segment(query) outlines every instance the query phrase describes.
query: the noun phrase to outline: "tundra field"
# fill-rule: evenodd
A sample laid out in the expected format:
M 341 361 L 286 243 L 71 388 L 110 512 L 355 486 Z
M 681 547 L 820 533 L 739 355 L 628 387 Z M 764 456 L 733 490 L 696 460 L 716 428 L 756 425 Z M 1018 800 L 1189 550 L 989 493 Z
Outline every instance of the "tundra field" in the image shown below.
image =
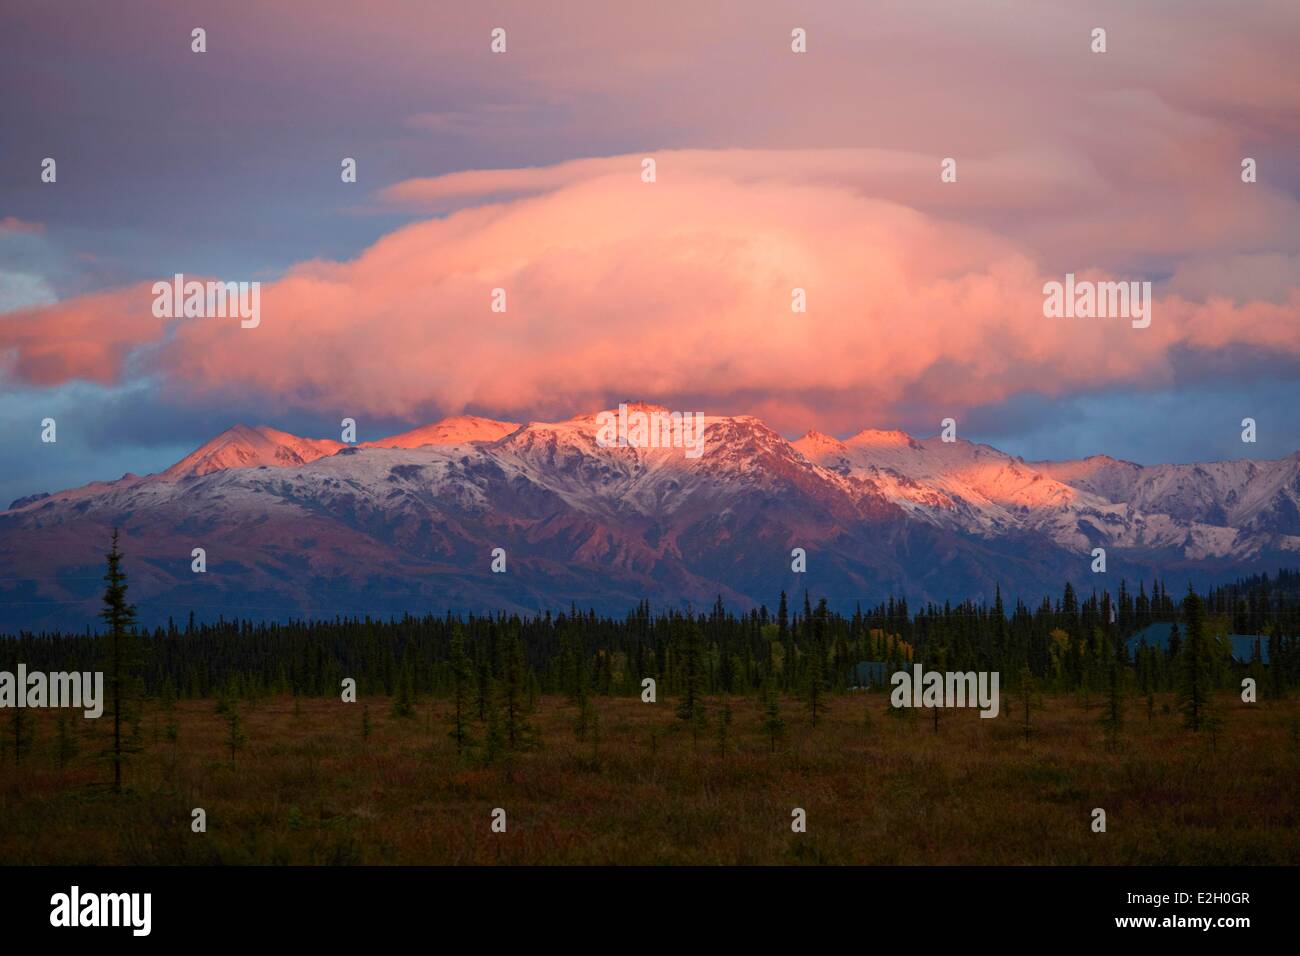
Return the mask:
M 695 729 L 675 717 L 671 699 L 599 698 L 579 737 L 578 709 L 561 696 L 542 697 L 528 716 L 533 745 L 484 759 L 485 726 L 471 720 L 475 746 L 458 756 L 447 701 L 418 701 L 412 717 L 396 717 L 391 697 L 358 702 L 280 696 L 238 703 L 236 732 L 213 700 L 182 700 L 169 715 L 156 701 L 144 702 L 121 794 L 111 793 L 111 719 L 66 718 L 62 737 L 55 711 L 29 711 L 30 743 L 17 763 L 10 739 L 0 770 L 0 864 L 995 864 L 1300 864 L 1300 701 L 1246 704 L 1229 692 L 1215 697 L 1219 729 L 1194 735 L 1185 729 L 1173 695 L 1125 699 L 1123 726 L 1112 746 L 1102 722 L 1104 700 L 1076 695 L 1035 697 L 1025 739 L 1023 698 L 1003 693 L 1001 717 L 981 720 L 975 710 L 942 710 L 936 729 L 932 710 L 891 711 L 886 691 L 836 695 L 814 729 L 800 700 L 781 698 L 782 733 L 772 743 L 764 701 L 734 696 L 725 741 L 719 733 L 721 701 L 708 700 L 708 723 Z M 793 809 L 806 810 L 807 832 L 792 832 Z M 206 811 L 206 833 L 192 832 L 193 809 Z M 1105 809 L 1106 832 L 1093 832 L 1093 809 Z M 496 808 L 506 811 L 506 832 L 492 831 Z

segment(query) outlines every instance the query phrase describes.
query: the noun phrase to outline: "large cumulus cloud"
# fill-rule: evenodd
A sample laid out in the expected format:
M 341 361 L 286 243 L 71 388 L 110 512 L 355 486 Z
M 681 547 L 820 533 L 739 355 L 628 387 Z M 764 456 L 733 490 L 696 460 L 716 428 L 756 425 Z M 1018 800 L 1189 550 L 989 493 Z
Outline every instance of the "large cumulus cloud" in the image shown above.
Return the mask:
M 268 410 L 324 409 L 391 417 L 426 408 L 451 413 L 470 408 L 519 417 L 587 409 L 621 397 L 673 400 L 688 395 L 711 411 L 755 411 L 782 427 L 844 428 L 891 419 L 902 402 L 946 416 L 1027 391 L 1051 396 L 1168 380 L 1173 350 L 1264 349 L 1276 355 L 1300 355 L 1300 296 L 1294 282 L 1279 284 L 1277 270 L 1290 259 L 1260 260 L 1268 292 L 1158 289 L 1151 328 L 1134 329 L 1123 319 L 1044 319 L 1043 281 L 1061 278 L 1015 230 L 983 227 L 937 212 L 937 166 L 922 157 L 878 151 L 721 151 L 659 152 L 656 183 L 641 182 L 640 154 L 587 160 L 547 169 L 486 171 L 405 182 L 385 191 L 382 200 L 447 213 L 397 229 L 348 262 L 304 261 L 262 289 L 261 326 L 243 330 L 236 319 L 154 319 L 148 283 L 0 316 L 0 343 L 8 374 L 25 383 L 52 384 L 76 378 L 113 383 L 127 374 L 153 376 L 175 400 L 208 403 L 255 394 Z M 1068 164 L 1039 163 L 1035 179 L 1018 175 L 1028 160 L 1014 156 L 962 171 L 984 203 L 1021 191 L 1051 193 L 1054 179 L 1075 181 Z M 1081 252 L 1074 271 L 1097 279 L 1152 278 L 1117 274 Z M 509 311 L 498 315 L 489 308 L 493 288 L 505 288 Z M 791 289 L 807 289 L 808 313 L 791 313 Z M 1066 233 L 1079 228 L 1083 215 L 1063 218 Z M 882 198 L 885 177 L 902 184 Z

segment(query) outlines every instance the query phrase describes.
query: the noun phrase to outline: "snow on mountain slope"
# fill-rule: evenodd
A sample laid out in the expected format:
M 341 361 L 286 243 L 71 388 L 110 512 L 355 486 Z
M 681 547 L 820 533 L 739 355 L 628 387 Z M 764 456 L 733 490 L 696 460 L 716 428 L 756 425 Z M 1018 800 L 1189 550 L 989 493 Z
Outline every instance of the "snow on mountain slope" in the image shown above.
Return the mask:
M 991 447 L 963 441 L 945 442 L 937 438 L 917 440 L 902 432 L 866 430 L 842 442 L 811 432 L 793 445 L 812 462 L 877 490 L 881 496 L 917 517 L 979 533 L 998 534 L 1013 528 L 1039 528 L 1051 530 L 1060 543 L 1082 545 L 1076 525 L 1080 515 L 1101 519 L 1103 524 L 1112 524 L 1117 509 L 1100 497 L 1074 489 Z
M 962 440 L 947 443 L 935 437 L 919 441 L 899 432 L 864 431 L 847 440 L 848 458 L 854 471 L 924 482 L 966 500 L 1007 509 L 1036 510 L 1068 506 L 1083 498 L 1075 489 L 1049 478 L 996 449 Z
M 1279 461 L 1143 467 L 1106 458 L 1057 463 L 1027 463 L 988 446 L 868 430 L 843 441 L 813 431 L 792 444 L 753 416 L 706 416 L 700 456 L 679 447 L 635 447 L 602 441 L 599 413 L 558 422 L 508 423 L 462 416 L 363 446 L 305 439 L 267 428 L 233 427 L 159 475 L 123 478 L 22 500 L 0 515 L 0 604 L 14 620 L 59 621 L 60 606 L 91 600 L 106 535 L 120 526 L 134 563 L 133 586 L 156 604 L 224 600 L 223 607 L 263 605 L 303 611 L 336 606 L 424 610 L 430 607 L 539 608 L 575 600 L 611 607 L 645 598 L 682 602 L 771 600 L 774 591 L 811 585 L 844 602 L 899 592 L 937 598 L 981 595 L 999 582 L 1019 594 L 1058 584 L 1063 577 L 1090 584 L 1090 549 L 1106 546 L 1111 573 L 1134 577 L 1176 567 L 1223 571 L 1292 564 L 1300 550 L 1300 455 Z M 209 575 L 191 575 L 188 554 L 196 545 L 208 549 Z M 487 559 L 495 546 L 508 549 L 510 574 L 490 574 Z M 789 572 L 793 547 L 809 553 L 809 577 Z M 632 405 L 629 412 L 663 413 L 655 406 Z
M 330 440 L 301 438 L 266 426 L 250 427 L 236 424 L 166 470 L 163 474 L 170 479 L 202 475 L 221 470 L 262 466 L 275 467 L 287 467 L 303 464 L 333 454 L 343 447 L 342 443 Z
M 505 422 L 474 416 L 456 416 L 400 434 L 365 443 L 359 447 L 400 448 L 412 449 L 428 445 L 449 445 L 488 441 L 496 441 L 521 427 L 518 423 Z
M 865 430 L 843 441 L 813 431 L 791 444 L 753 416 L 704 416 L 703 452 L 695 457 L 681 447 L 636 447 L 600 441 L 601 413 L 590 413 L 561 422 L 518 424 L 464 415 L 359 446 L 298 437 L 267 427 L 233 426 L 158 476 L 133 476 L 23 501 L 17 512 L 48 511 L 75 502 L 80 510 L 146 509 L 172 493 L 157 485 L 185 479 L 187 501 L 199 502 L 195 479 L 231 472 L 233 477 L 213 480 L 223 508 L 235 509 L 245 496 L 280 488 L 286 498 L 331 506 L 339 492 L 376 510 L 394 508 L 394 475 L 401 475 L 403 489 L 418 470 L 424 503 L 453 502 L 464 508 L 488 507 L 483 475 L 556 499 L 572 512 L 604 520 L 628 516 L 671 522 L 676 516 L 729 515 L 739 498 L 757 495 L 809 503 L 827 520 L 844 523 L 905 517 L 988 539 L 1018 532 L 1041 534 L 1070 551 L 1087 551 L 1097 544 L 1144 549 L 1174 548 L 1199 557 L 1239 555 L 1260 547 L 1259 535 L 1275 537 L 1269 543 L 1288 549 L 1300 531 L 1300 454 L 1278 462 L 1247 461 L 1143 467 L 1098 456 L 1076 462 L 1027 462 L 971 441 L 918 440 L 900 431 Z M 662 407 L 633 403 L 628 412 L 667 413 Z M 235 475 L 250 468 L 262 472 L 248 478 Z M 395 458 L 380 451 L 412 452 Z
M 1111 502 L 1128 502 L 1143 470 L 1142 466 L 1103 455 L 1098 455 L 1079 460 L 1026 462 L 1028 466 L 1056 480 L 1076 488 L 1091 492 Z
M 727 499 L 741 492 L 772 494 L 796 492 L 845 509 L 854 508 L 846 489 L 836 477 L 810 465 L 784 438 L 754 417 L 704 416 L 703 453 L 693 458 L 681 447 L 642 447 L 600 444 L 599 412 L 556 423 L 530 423 L 490 449 L 493 459 L 515 475 L 526 475 L 567 500 L 577 509 L 589 509 L 596 500 L 613 509 L 649 516 L 670 515 L 682 507 Z M 635 404 L 628 411 L 667 412 L 658 406 Z
M 1165 464 L 1145 467 L 1100 456 L 1074 461 L 1033 463 L 1033 467 L 1075 487 L 1092 491 L 1113 502 L 1125 504 L 1140 512 L 1166 514 L 1175 519 L 1202 524 L 1289 535 L 1300 535 L 1300 452 L 1279 461 L 1237 460 L 1190 464 Z

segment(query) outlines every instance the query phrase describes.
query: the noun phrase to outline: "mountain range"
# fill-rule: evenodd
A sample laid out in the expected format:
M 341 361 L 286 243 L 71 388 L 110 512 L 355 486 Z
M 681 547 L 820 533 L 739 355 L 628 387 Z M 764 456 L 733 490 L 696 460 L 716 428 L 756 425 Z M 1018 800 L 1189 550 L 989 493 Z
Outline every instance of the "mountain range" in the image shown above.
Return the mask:
M 299 437 L 271 428 L 236 425 L 162 472 L 25 497 L 0 514 L 0 629 L 86 626 L 95 620 L 110 529 L 120 527 L 133 600 L 146 624 L 189 615 L 264 617 L 561 610 L 571 605 L 618 613 L 646 598 L 661 606 L 773 604 L 780 591 L 810 591 L 842 609 L 904 595 L 912 602 L 991 598 L 994 589 L 1035 602 L 1070 581 L 1087 590 L 1161 576 L 1171 588 L 1300 564 L 1300 452 L 1282 460 L 1143 466 L 1102 456 L 1066 461 L 1023 461 L 987 445 L 869 429 L 842 440 L 814 432 L 790 442 L 754 416 L 706 417 L 704 453 L 695 459 L 672 447 L 634 447 L 600 440 L 600 414 L 551 423 L 515 423 L 462 415 L 362 445 Z M 1106 549 L 1106 573 L 1093 573 L 1094 548 Z M 796 547 L 806 553 L 806 572 L 791 570 Z M 195 548 L 204 549 L 206 572 L 191 570 Z M 505 549 L 505 572 L 491 570 L 496 548 Z

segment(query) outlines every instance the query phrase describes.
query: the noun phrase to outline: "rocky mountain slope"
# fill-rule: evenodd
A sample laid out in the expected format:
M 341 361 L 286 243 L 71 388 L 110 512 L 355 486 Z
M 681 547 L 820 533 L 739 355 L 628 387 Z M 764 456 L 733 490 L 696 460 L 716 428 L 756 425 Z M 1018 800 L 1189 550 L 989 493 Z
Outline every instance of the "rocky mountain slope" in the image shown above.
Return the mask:
M 1162 574 L 1172 586 L 1300 563 L 1300 454 L 1286 459 L 1145 467 L 1102 457 L 1066 462 L 1027 462 L 986 446 L 868 429 L 843 441 L 813 432 L 791 443 L 751 416 L 706 418 L 704 453 L 694 459 L 675 447 L 631 447 L 603 442 L 597 413 L 560 422 L 519 424 L 462 416 L 360 446 L 303 438 L 265 427 L 234 426 L 164 472 L 25 498 L 0 515 L 0 603 L 5 629 L 92 624 L 101 587 L 102 557 L 112 527 L 121 527 L 133 598 L 146 621 L 222 614 L 267 617 L 554 609 L 576 603 L 618 612 L 647 597 L 658 604 L 773 603 L 781 590 L 810 590 L 845 608 L 904 593 L 913 601 L 988 597 L 999 583 L 1005 593 L 1035 600 L 1069 580 L 1088 589 Z M 1089 570 L 1096 546 L 1107 549 L 1107 574 Z M 793 548 L 807 552 L 807 572 L 791 571 Z M 190 569 L 195 547 L 205 549 L 206 573 Z M 495 548 L 505 549 L 506 571 L 491 571 Z

